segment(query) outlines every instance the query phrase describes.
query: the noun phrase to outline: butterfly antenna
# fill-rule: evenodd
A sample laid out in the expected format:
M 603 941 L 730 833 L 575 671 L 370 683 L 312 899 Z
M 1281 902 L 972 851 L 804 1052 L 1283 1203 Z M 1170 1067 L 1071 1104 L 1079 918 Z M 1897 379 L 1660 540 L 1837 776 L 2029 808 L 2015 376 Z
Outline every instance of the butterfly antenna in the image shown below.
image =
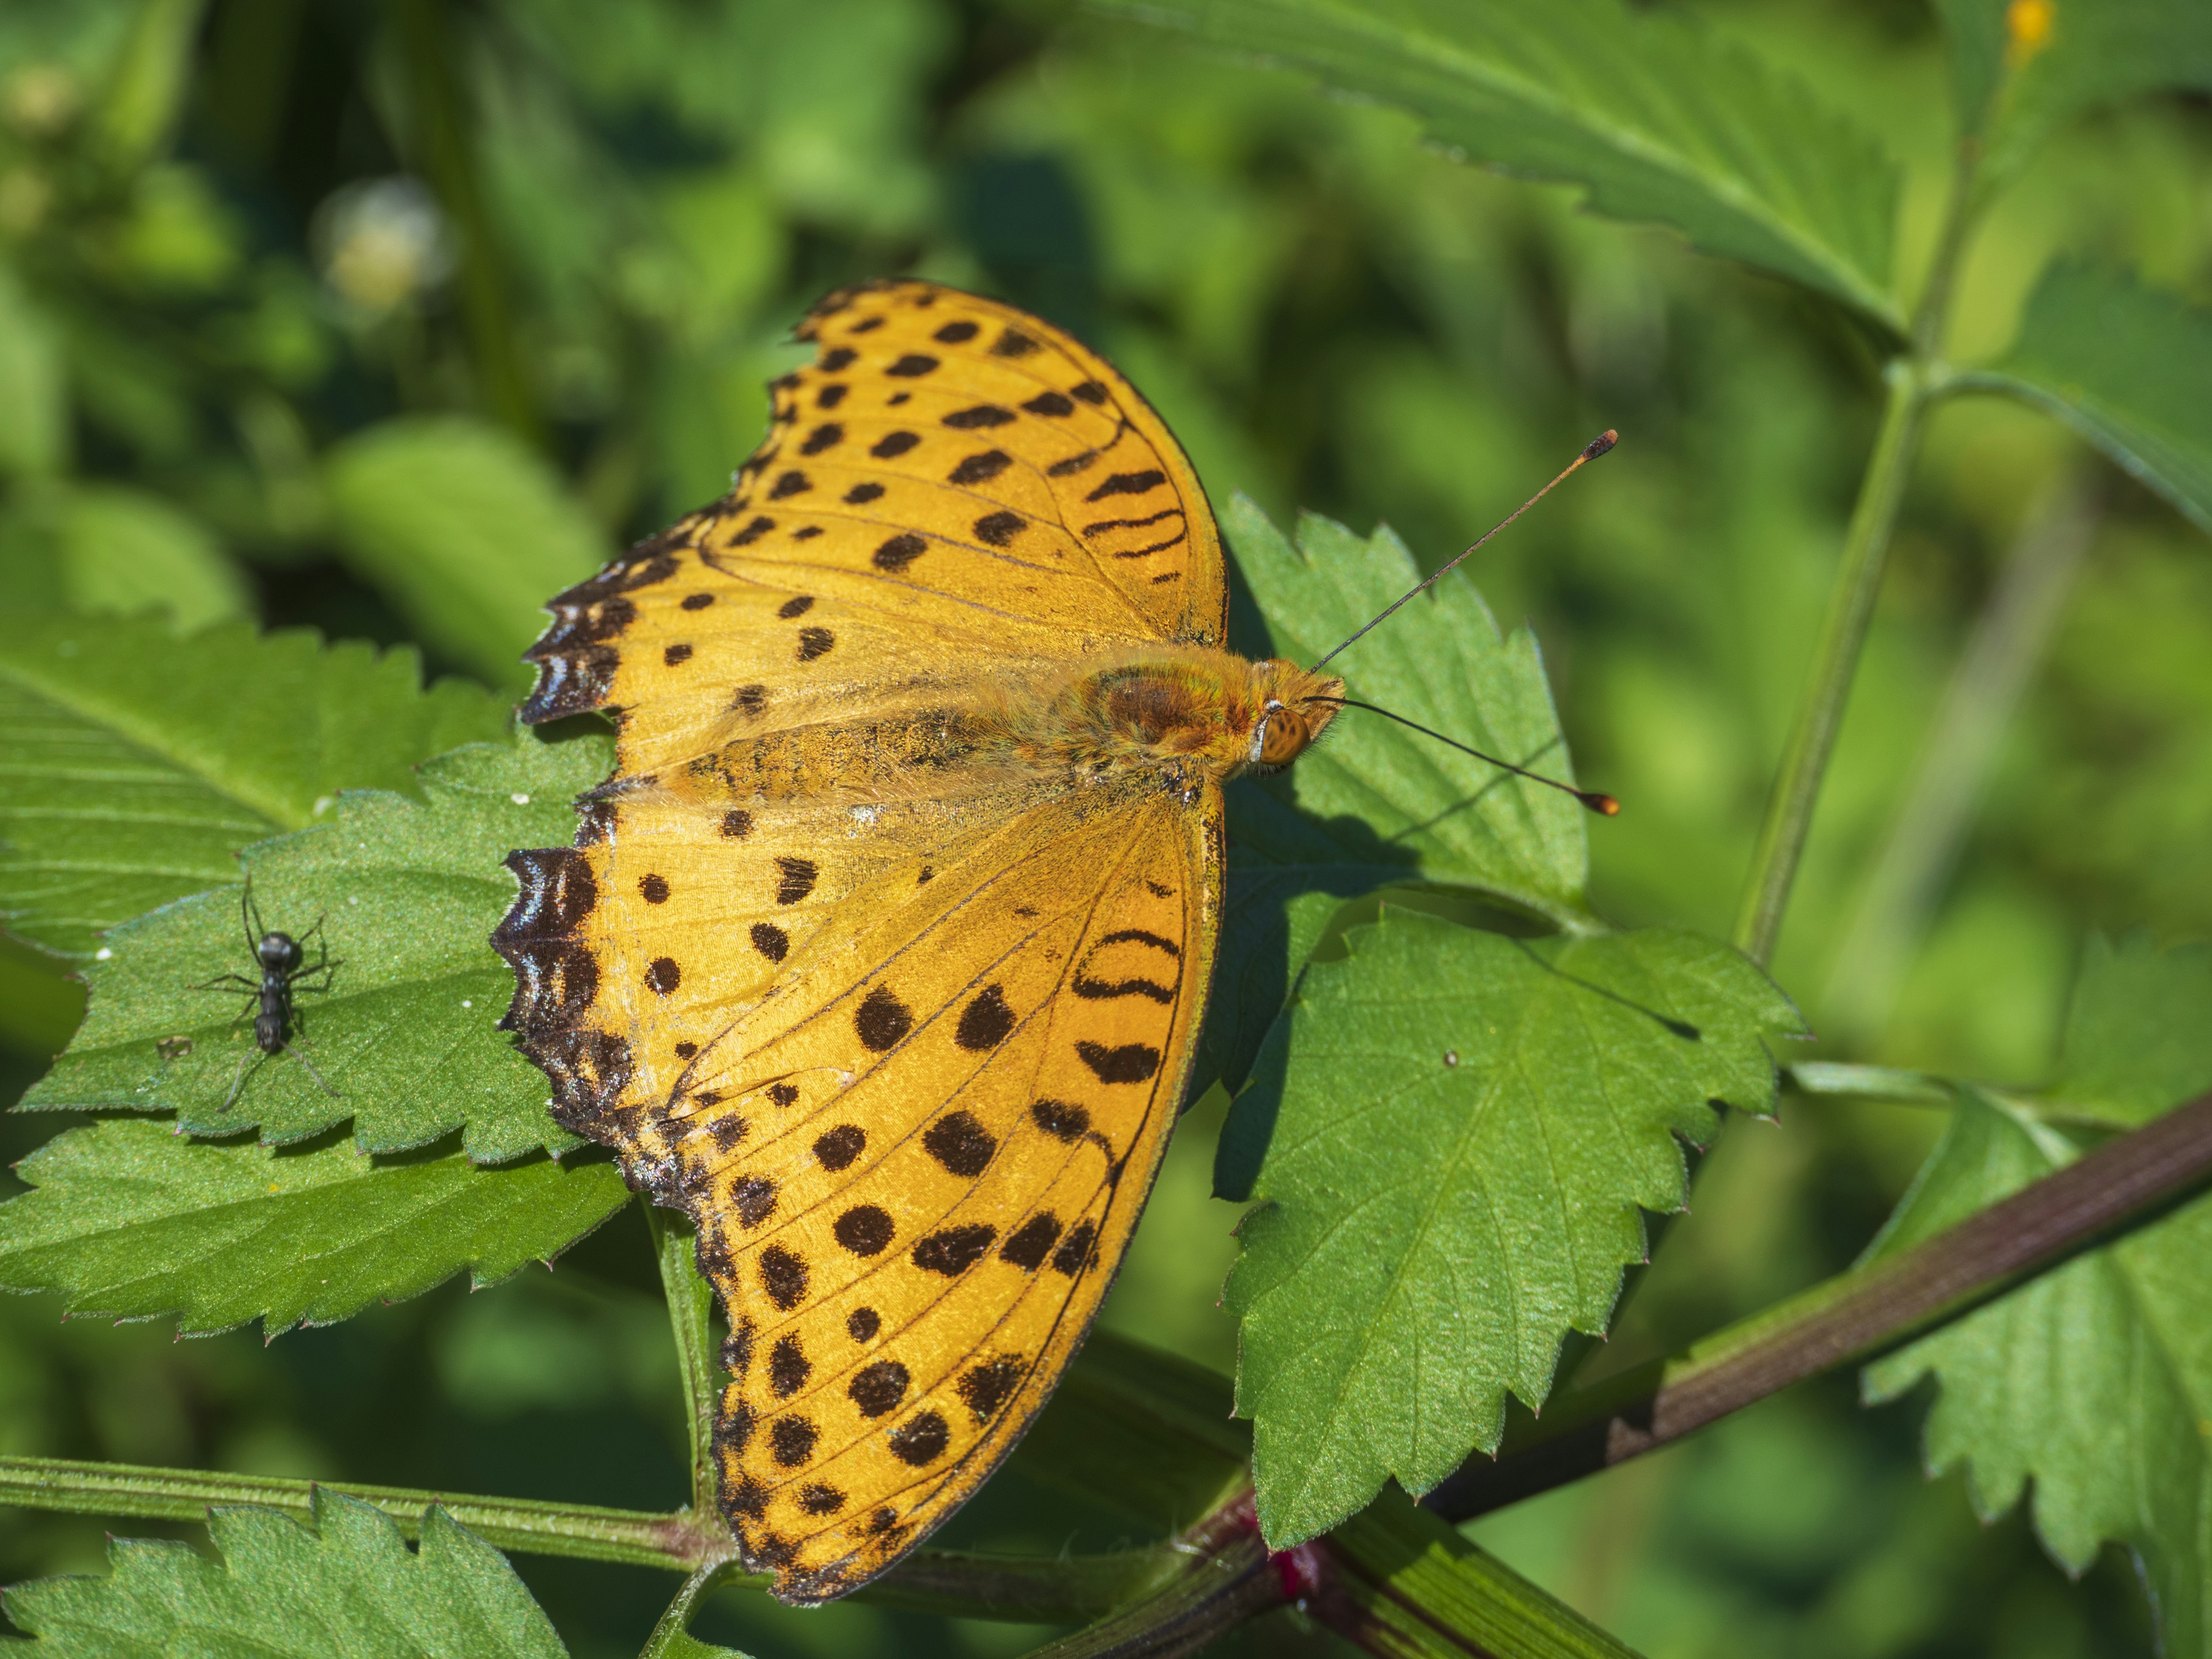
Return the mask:
M 1379 706 L 1347 698 L 1315 696 L 1303 701 L 1325 702 L 1376 713 L 1458 750 L 1515 775 L 1571 795 L 1590 811 L 1607 817 L 1617 816 L 1621 807 L 1616 799 L 1601 792 L 1587 791 L 1534 772 L 1457 741 Z
M 1479 540 L 1417 585 L 1312 665 L 1316 671 L 1447 574 L 1532 507 L 1580 467 L 1607 453 L 1618 443 L 1618 431 L 1609 428 L 1585 447 L 1567 467 Z

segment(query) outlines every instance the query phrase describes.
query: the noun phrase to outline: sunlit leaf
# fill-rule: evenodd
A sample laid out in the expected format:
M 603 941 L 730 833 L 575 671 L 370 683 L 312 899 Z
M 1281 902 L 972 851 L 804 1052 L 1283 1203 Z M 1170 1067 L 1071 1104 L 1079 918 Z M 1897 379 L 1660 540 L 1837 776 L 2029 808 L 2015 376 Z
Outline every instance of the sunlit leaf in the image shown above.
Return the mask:
M 1611 0 L 1535 7 L 1483 0 L 1121 0 L 1129 15 L 1188 27 L 1208 41 L 1314 74 L 1331 88 L 1410 109 L 1440 144 L 1515 174 L 1583 185 L 1591 208 L 1612 216 L 1669 224 L 1706 251 L 1737 258 L 1827 294 L 1896 328 L 1900 324 L 1889 270 L 1898 177 L 1876 141 L 1807 88 L 1674 13 L 1632 10 Z
M 527 736 L 514 744 L 469 745 L 422 767 L 422 804 L 380 791 L 343 793 L 325 823 L 248 849 L 244 857 L 260 922 L 306 941 L 292 1053 L 265 1056 L 253 1045 L 251 990 L 221 975 L 258 977 L 236 888 L 201 894 L 111 931 L 108 959 L 92 964 L 88 1015 L 75 1043 L 24 1101 L 26 1108 L 176 1109 L 187 1133 L 224 1136 L 257 1127 L 264 1141 L 294 1141 L 350 1121 L 362 1151 L 392 1152 L 430 1142 L 463 1126 L 465 1154 L 478 1162 L 512 1158 L 543 1145 L 558 1152 L 580 1144 L 550 1121 L 544 1077 L 495 1028 L 513 994 L 513 973 L 487 942 L 516 891 L 501 860 L 513 848 L 559 843 L 573 833 L 572 798 L 610 771 L 611 746 L 600 738 L 551 744 Z
M 2212 316 L 2118 276 L 2081 266 L 2062 264 L 2047 273 L 2030 302 L 2014 348 L 1997 365 L 1961 376 L 1960 386 L 2002 392 L 2049 410 L 2207 531 L 2212 533 Z
M 1865 1370 L 1869 1401 L 1893 1401 L 1932 1374 L 1942 1385 L 1926 1424 L 1927 1463 L 1936 1473 L 1964 1468 L 1975 1510 L 1990 1520 L 2012 1509 L 2032 1485 L 2034 1527 L 2051 1553 L 2072 1573 L 2085 1571 L 2108 1540 L 2136 1553 L 2157 1610 L 2165 1653 L 2199 1659 L 2212 1652 L 2212 1444 L 2204 1426 L 2212 1418 L 2212 1198 L 2199 1197 L 2113 1244 L 2069 1262 Z M 2203 948 L 2162 954 L 2140 939 L 2090 951 L 2077 987 L 2058 1083 L 2043 1112 L 1972 1090 L 1870 1255 L 1900 1251 L 2075 1160 L 2087 1142 L 2052 1125 L 2050 1108 L 2136 1121 L 2212 1087 L 2203 1033 L 2212 1027 L 2212 979 Z
M 114 1539 L 109 1544 L 110 1576 L 49 1578 L 9 1588 L 5 1611 L 53 1659 L 129 1659 L 189 1654 L 195 1659 L 565 1659 L 568 1650 L 501 1555 L 434 1506 L 423 1513 L 419 1551 L 410 1551 L 394 1521 L 363 1502 L 319 1489 L 311 1530 L 276 1510 L 243 1507 L 212 1510 L 209 1529 L 219 1561 L 182 1542 Z
M 416 655 L 351 642 L 327 647 L 304 632 L 258 635 L 242 626 L 222 627 L 183 641 L 155 621 L 15 616 L 0 638 L 0 919 L 16 934 L 55 951 L 90 957 L 100 930 L 182 896 L 239 880 L 233 854 L 248 842 L 311 823 L 343 787 L 416 792 L 414 763 L 458 744 L 500 736 L 507 725 L 506 708 L 477 688 L 450 679 L 423 691 Z
M 611 1163 L 534 1159 L 499 1169 L 480 1169 L 455 1152 L 375 1159 L 342 1142 L 295 1151 L 186 1141 L 161 1121 L 123 1118 L 67 1131 L 17 1166 L 33 1190 L 0 1205 L 0 1290 L 62 1292 L 70 1310 L 130 1319 L 174 1316 L 184 1332 L 223 1331 L 259 1318 L 269 1333 L 344 1319 L 375 1304 L 411 1298 L 466 1269 L 477 1285 L 502 1280 L 531 1261 L 549 1261 L 621 1207 L 629 1194 Z
M 1261 1521 L 1276 1548 L 1315 1534 L 1362 1506 L 1392 1477 L 1417 1494 L 1447 1475 L 1472 1450 L 1497 1445 L 1507 1392 L 1540 1404 L 1566 1331 L 1602 1332 L 1626 1265 L 1645 1253 L 1641 1210 L 1678 1210 L 1686 1192 L 1683 1144 L 1711 1139 L 1718 1102 L 1754 1114 L 1770 1109 L 1776 1082 L 1765 1040 L 1803 1030 L 1790 1003 L 1737 951 L 1676 929 L 1517 940 L 1386 905 L 1377 923 L 1349 930 L 1346 959 L 1310 963 L 1291 1006 L 1261 1051 L 1238 1115 L 1273 1114 L 1225 1304 L 1241 1317 L 1238 1412 L 1253 1418 Z
M 542 630 L 544 599 L 597 568 L 614 550 L 544 463 L 504 431 L 465 416 L 400 419 L 368 428 L 341 443 L 327 458 L 325 475 L 341 540 L 353 565 L 399 604 L 424 639 L 497 684 L 516 684 L 526 678 L 517 659 Z
M 2075 116 L 2162 89 L 2212 89 L 2212 12 L 2193 0 L 1940 0 L 1937 7 L 1953 49 L 1954 78 L 1966 126 L 1983 134 L 1985 176 L 1993 181 L 2011 176 L 2057 129 Z

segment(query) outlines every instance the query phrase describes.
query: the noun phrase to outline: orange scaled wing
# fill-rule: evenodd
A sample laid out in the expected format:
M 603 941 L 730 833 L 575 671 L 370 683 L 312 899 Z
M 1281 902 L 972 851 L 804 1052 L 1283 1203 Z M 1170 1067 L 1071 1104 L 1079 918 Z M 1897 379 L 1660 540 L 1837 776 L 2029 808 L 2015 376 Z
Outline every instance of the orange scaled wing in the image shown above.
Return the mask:
M 718 1441 L 723 1504 L 749 1562 L 792 1601 L 825 1600 L 883 1571 L 970 1495 L 1011 1448 L 1080 1344 L 1127 1244 L 1184 1090 L 1219 925 L 1221 799 L 969 765 L 944 738 L 944 715 L 984 680 L 1164 641 L 1218 641 L 1225 600 L 1218 532 L 1193 472 L 1159 419 L 1102 358 L 1011 307 L 904 282 L 833 295 L 803 325 L 817 362 L 775 385 L 775 428 L 730 495 L 556 600 L 527 719 L 614 708 L 623 732 L 617 777 L 584 802 L 577 847 L 514 855 L 524 891 L 495 939 L 519 975 L 510 1024 L 555 1082 L 560 1121 L 616 1148 L 632 1183 L 696 1219 L 699 1260 L 731 1320 Z

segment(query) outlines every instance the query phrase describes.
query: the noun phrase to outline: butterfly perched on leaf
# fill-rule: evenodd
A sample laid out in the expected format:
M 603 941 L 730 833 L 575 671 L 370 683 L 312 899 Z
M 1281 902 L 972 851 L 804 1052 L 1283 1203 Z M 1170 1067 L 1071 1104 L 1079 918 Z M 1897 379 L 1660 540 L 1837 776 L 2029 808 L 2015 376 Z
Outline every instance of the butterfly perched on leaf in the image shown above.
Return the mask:
M 522 892 L 494 939 L 517 971 L 509 1024 L 554 1083 L 559 1121 L 615 1149 L 632 1183 L 697 1223 L 697 1260 L 729 1316 L 716 1443 L 721 1503 L 747 1562 L 794 1603 L 837 1596 L 887 1569 L 971 1495 L 1017 1442 L 1084 1340 L 1129 1242 L 1186 1088 L 1222 920 L 1224 781 L 1293 760 L 1330 722 L 1340 680 L 1223 650 L 1227 588 L 1218 531 L 1194 472 L 1161 419 L 1107 362 L 1053 326 L 999 302 L 913 280 L 850 289 L 821 302 L 799 328 L 815 360 L 773 384 L 774 426 L 729 494 L 554 599 L 526 720 L 607 709 L 620 724 L 617 774 L 583 799 L 575 846 L 512 855 Z

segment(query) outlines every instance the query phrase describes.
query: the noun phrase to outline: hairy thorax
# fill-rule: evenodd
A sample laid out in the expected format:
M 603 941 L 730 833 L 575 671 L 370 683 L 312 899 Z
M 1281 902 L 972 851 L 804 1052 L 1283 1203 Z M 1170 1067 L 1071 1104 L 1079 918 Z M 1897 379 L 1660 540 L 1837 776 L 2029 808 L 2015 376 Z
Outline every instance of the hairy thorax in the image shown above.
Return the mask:
M 665 787 L 712 800 L 874 799 L 960 793 L 998 781 L 1050 787 L 1135 781 L 1148 774 L 1178 793 L 1248 771 L 1279 769 L 1304 751 L 1333 718 L 1343 682 L 1279 659 L 1253 660 L 1202 646 L 1141 647 L 1073 672 L 1062 668 L 981 679 L 954 693 L 940 686 L 902 706 L 838 724 L 806 725 L 732 740 L 688 763 Z

